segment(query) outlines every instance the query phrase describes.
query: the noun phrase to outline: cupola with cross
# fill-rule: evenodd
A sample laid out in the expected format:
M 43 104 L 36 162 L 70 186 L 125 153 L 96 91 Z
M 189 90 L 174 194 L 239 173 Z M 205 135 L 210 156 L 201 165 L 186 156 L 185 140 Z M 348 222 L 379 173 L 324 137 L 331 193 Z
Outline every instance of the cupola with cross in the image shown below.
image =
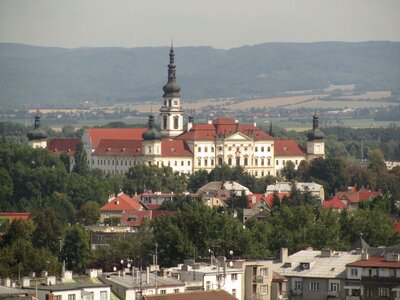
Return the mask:
M 169 53 L 170 61 L 168 67 L 168 82 L 164 85 L 163 90 L 164 91 L 163 98 L 163 103 L 160 109 L 161 123 L 161 132 L 162 136 L 168 138 L 172 138 L 182 133 L 183 131 L 183 110 L 181 106 L 180 99 L 180 92 L 181 88 L 176 82 L 176 66 L 174 60 L 175 56 L 173 46 L 171 43 L 170 55 Z

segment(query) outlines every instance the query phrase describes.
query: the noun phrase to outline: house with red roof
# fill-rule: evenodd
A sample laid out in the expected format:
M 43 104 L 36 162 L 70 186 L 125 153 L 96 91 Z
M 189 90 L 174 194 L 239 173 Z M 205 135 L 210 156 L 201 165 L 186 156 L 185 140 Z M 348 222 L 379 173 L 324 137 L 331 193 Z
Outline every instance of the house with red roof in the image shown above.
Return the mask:
M 9 223 L 10 223 L 15 220 L 20 219 L 26 220 L 29 219 L 30 215 L 30 213 L 25 213 L 7 212 L 0 212 L 0 224 Z
M 100 208 L 100 223 L 104 223 L 105 219 L 113 217 L 117 217 L 121 218 L 124 213 L 131 212 L 139 211 L 143 210 L 142 204 L 136 199 L 132 198 L 127 195 L 123 193 L 120 193 L 116 196 L 110 198 L 107 204 Z
M 74 157 L 75 154 L 78 146 L 81 141 L 80 139 L 74 138 L 58 138 L 50 141 L 47 145 L 46 149 L 51 153 L 57 156 L 59 156 L 63 153 L 65 153 L 69 158 L 70 170 L 72 170 L 75 164 Z
M 339 210 L 344 209 L 351 210 L 358 209 L 360 202 L 365 201 L 369 201 L 376 197 L 381 195 L 381 193 L 377 191 L 373 191 L 363 188 L 357 191 L 355 187 L 351 187 L 346 191 L 341 191 L 337 192 L 333 198 L 328 200 L 323 203 L 323 207 L 327 208 L 331 208 L 335 210 Z
M 396 252 L 386 252 L 384 256 L 370 257 L 367 251 L 364 250 L 361 255 L 361 259 L 346 265 L 346 271 L 347 275 L 345 288 L 346 292 L 346 297 L 359 297 L 356 299 L 400 299 L 400 253 Z
M 160 108 L 160 130 L 155 124 L 155 117 L 152 113 L 149 117 L 148 128 L 88 128 L 84 134 L 82 140 L 86 149 L 90 167 L 100 169 L 104 174 L 119 175 L 126 173 L 129 168 L 139 164 L 171 167 L 173 171 L 188 175 L 200 170 L 210 171 L 216 167 L 225 164 L 231 167 L 242 166 L 246 172 L 257 177 L 271 175 L 276 176 L 289 160 L 297 167 L 301 161 L 325 156 L 324 147 L 324 136 L 318 128 L 318 117 L 314 114 L 312 131 L 308 133 L 307 149 L 303 148 L 294 140 L 277 140 L 272 135 L 257 127 L 256 123 L 241 123 L 237 120 L 229 118 L 219 118 L 203 123 L 195 123 L 193 117 L 189 117 L 187 125 L 183 125 L 184 113 L 180 97 L 180 88 L 176 80 L 176 66 L 174 62 L 175 53 L 171 46 L 168 68 L 168 81 L 163 87 L 163 97 Z

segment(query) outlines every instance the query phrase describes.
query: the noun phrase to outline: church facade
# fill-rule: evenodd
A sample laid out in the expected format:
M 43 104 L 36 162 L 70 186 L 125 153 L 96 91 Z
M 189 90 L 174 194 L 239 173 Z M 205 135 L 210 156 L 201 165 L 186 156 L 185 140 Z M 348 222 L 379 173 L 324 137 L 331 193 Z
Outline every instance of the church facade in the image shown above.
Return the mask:
M 323 133 L 318 128 L 318 117 L 314 114 L 313 123 L 313 130 L 308 135 L 307 149 L 303 148 L 295 140 L 278 140 L 259 128 L 254 124 L 243 123 L 229 118 L 220 118 L 204 123 L 195 123 L 193 118 L 189 117 L 188 123 L 184 126 L 184 111 L 181 104 L 180 88 L 176 81 L 176 69 L 173 46 L 169 54 L 168 75 L 168 80 L 163 89 L 164 93 L 160 109 L 160 131 L 156 127 L 154 114 L 149 115 L 148 128 L 90 128 L 84 133 L 83 140 L 84 146 L 87 152 L 90 168 L 102 170 L 104 174 L 121 175 L 128 172 L 129 168 L 141 164 L 170 167 L 176 172 L 189 175 L 199 170 L 205 170 L 210 171 L 217 166 L 224 164 L 232 167 L 242 166 L 246 172 L 257 177 L 269 175 L 276 176 L 288 161 L 292 161 L 297 168 L 301 161 L 325 156 Z

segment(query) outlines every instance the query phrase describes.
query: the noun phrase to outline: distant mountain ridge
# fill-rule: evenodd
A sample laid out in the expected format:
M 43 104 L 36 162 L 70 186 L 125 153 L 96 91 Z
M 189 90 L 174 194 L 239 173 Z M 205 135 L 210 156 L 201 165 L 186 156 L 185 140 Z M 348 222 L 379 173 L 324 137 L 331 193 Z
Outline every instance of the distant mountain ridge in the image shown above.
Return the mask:
M 177 70 L 177 80 L 182 89 L 182 98 L 186 101 L 208 98 L 253 98 L 273 96 L 286 91 L 299 90 L 322 89 L 327 87 L 329 83 L 338 84 L 355 83 L 358 91 L 375 90 L 390 90 L 396 95 L 400 94 L 400 42 L 349 42 L 293 43 L 269 43 L 224 50 L 207 47 L 175 47 Z M 74 104 L 87 100 L 99 103 L 130 102 L 134 103 L 149 100 L 161 99 L 163 86 L 167 79 L 168 47 L 118 48 L 80 48 L 72 49 L 30 46 L 21 44 L 0 43 L 0 105 L 7 107 L 25 104 L 29 106 L 52 105 L 56 106 Z

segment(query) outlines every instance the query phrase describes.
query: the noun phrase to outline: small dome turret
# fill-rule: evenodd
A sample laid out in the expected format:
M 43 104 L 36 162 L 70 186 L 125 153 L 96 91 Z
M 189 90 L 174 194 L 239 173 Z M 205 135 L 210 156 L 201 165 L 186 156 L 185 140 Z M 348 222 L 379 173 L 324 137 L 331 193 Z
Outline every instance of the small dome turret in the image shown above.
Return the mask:
M 163 87 L 164 94 L 163 97 L 180 98 L 180 92 L 181 88 L 180 87 L 176 82 L 176 66 L 174 62 L 174 56 L 175 56 L 173 47 L 171 44 L 170 55 L 169 53 L 170 58 L 170 62 L 168 65 L 168 82 Z
M 47 133 L 44 131 L 40 129 L 40 116 L 37 114 L 35 117 L 34 129 L 27 134 L 27 137 L 29 141 L 38 140 L 42 140 L 47 138 Z
M 150 113 L 149 120 L 148 130 L 142 134 L 142 137 L 144 141 L 156 140 L 160 140 L 161 138 L 161 133 L 155 128 L 154 123 L 154 115 Z

